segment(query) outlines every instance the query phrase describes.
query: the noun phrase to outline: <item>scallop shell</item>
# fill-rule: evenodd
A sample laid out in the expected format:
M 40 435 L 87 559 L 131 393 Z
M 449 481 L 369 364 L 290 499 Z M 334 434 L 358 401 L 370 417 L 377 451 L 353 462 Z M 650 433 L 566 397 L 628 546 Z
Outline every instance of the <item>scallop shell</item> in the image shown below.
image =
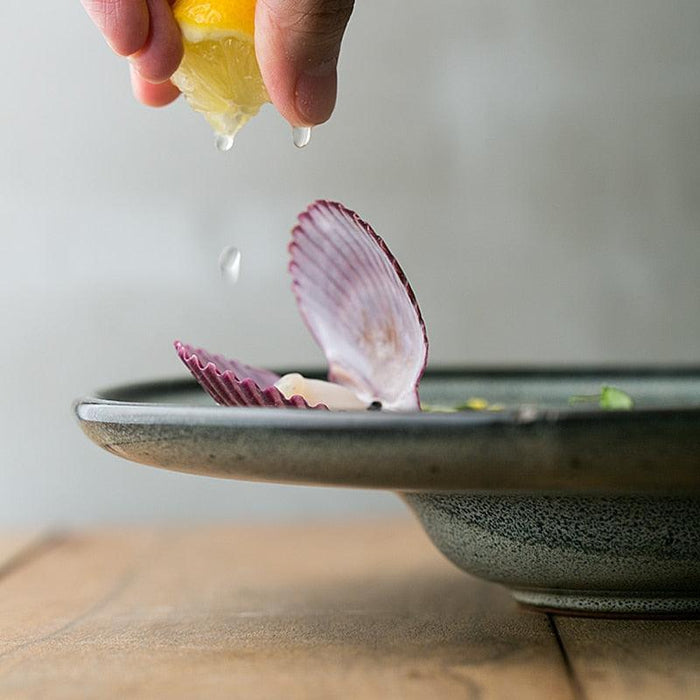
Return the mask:
M 383 240 L 355 213 L 338 203 L 319 200 L 302 213 L 292 233 L 290 271 L 293 278 L 293 289 L 301 313 L 309 329 L 326 356 L 329 367 L 329 380 L 350 388 L 367 404 L 378 401 L 388 410 L 419 410 L 418 386 L 427 362 L 428 344 L 425 326 L 414 294 L 403 271 Z
M 200 384 L 218 404 L 225 406 L 293 407 L 298 408 L 328 409 L 324 404 L 310 406 L 302 396 L 293 396 L 288 399 L 274 386 L 274 382 L 279 379 L 279 375 L 265 369 L 255 368 L 240 362 L 176 341 L 174 345 L 180 358 Z

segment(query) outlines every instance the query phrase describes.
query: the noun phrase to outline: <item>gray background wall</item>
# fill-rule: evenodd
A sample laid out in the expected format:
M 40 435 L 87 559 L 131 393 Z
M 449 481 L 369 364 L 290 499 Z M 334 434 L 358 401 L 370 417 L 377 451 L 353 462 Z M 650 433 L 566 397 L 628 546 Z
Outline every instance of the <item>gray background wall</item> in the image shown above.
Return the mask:
M 359 211 L 386 238 L 412 280 L 428 325 L 434 363 L 697 362 L 700 346 L 700 4 L 694 1 L 624 0 L 567 3 L 533 0 L 358 1 L 341 60 L 341 92 L 336 114 L 303 152 L 293 148 L 287 127 L 270 106 L 242 132 L 234 150 L 225 156 L 214 150 L 205 122 L 180 103 L 160 111 L 143 108 L 130 98 L 126 65 L 107 50 L 76 1 L 45 4 L 28 22 L 23 3 L 2 3 L 0 14 L 6 32 L 0 47 L 3 69 L 0 180 L 0 324 L 4 340 L 0 382 L 0 526 L 104 521 L 317 516 L 401 510 L 391 495 L 210 481 L 128 464 L 99 451 L 84 439 L 70 413 L 71 399 L 98 386 L 158 376 L 184 375 L 170 346 L 177 337 L 263 365 L 309 366 L 323 361 L 296 313 L 285 268 L 288 231 L 297 213 L 316 197 L 338 198 Z M 221 284 L 216 263 L 219 250 L 234 243 L 244 254 L 240 283 L 234 289 Z

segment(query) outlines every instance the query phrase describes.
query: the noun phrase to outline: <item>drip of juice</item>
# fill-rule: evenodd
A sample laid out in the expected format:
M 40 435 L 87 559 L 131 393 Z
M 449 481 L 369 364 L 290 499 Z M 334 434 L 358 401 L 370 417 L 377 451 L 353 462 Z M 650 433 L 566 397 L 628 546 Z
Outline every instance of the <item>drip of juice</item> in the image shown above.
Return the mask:
M 311 127 L 306 126 L 302 127 L 297 126 L 292 128 L 292 133 L 294 145 L 298 148 L 303 148 L 309 144 L 311 137 Z
M 219 266 L 222 278 L 229 284 L 235 284 L 238 280 L 240 274 L 241 252 L 236 246 L 228 246 L 221 251 L 219 258 Z
M 234 136 L 226 134 L 217 134 L 215 142 L 216 147 L 219 151 L 224 152 L 229 151 L 232 147 L 234 143 Z

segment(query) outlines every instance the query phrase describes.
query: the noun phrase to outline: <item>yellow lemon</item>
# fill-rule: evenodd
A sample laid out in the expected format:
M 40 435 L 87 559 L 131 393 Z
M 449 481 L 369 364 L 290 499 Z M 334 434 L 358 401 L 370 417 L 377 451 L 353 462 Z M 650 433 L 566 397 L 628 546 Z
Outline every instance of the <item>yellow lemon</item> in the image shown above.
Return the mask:
M 184 57 L 172 79 L 194 110 L 203 114 L 218 136 L 217 144 L 224 150 L 230 147 L 237 132 L 269 99 L 256 59 L 254 45 L 254 20 L 256 0 L 176 0 L 172 10 L 183 35 Z

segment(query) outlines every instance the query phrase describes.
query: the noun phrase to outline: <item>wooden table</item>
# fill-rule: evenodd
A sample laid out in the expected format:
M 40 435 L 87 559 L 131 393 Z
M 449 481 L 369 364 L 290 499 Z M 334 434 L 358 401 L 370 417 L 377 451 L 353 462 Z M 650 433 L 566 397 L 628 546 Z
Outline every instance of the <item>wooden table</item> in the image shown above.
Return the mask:
M 243 698 L 247 699 L 344 698 L 605 698 L 700 698 L 700 621 L 615 621 L 551 616 L 520 610 L 503 589 L 462 574 L 437 553 L 415 522 L 407 520 L 305 525 L 225 526 L 185 529 L 79 533 L 58 536 L 0 537 L 0 698 Z

